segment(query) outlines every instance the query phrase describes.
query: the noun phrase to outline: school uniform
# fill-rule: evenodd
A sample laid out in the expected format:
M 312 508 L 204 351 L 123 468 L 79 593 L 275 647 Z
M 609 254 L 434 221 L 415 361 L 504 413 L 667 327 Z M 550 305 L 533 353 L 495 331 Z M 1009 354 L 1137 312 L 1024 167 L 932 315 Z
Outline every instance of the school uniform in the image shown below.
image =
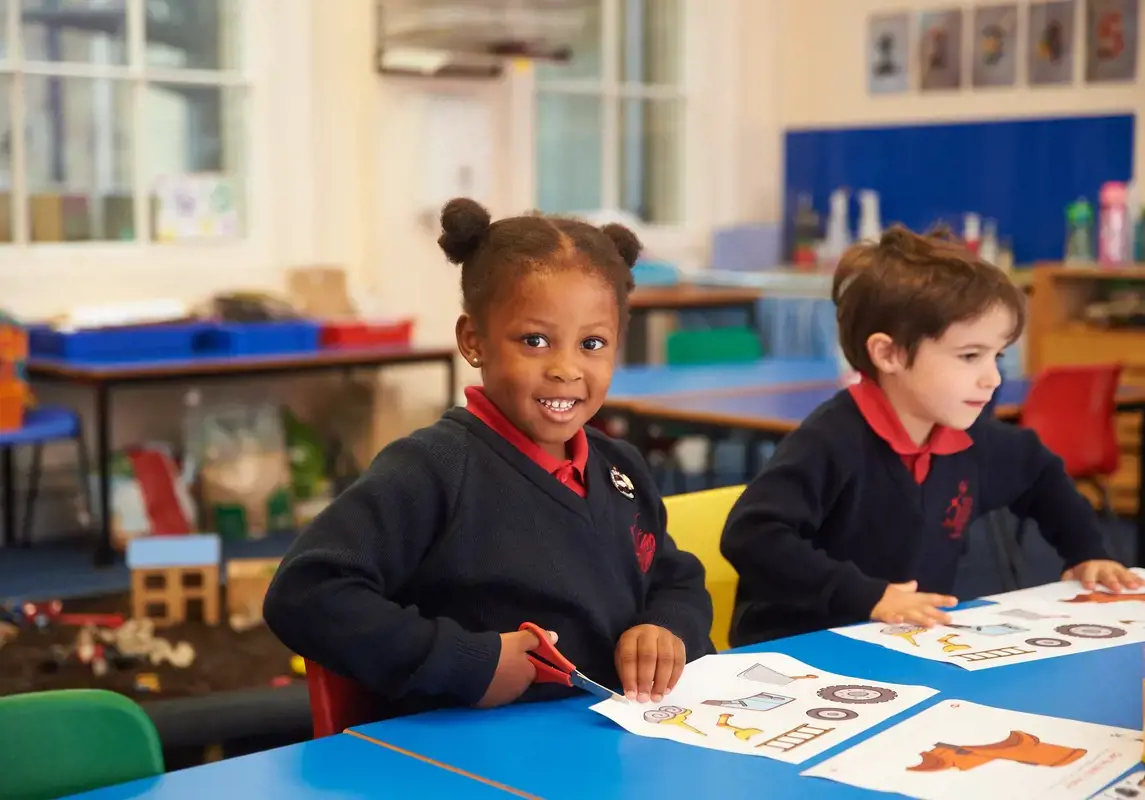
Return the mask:
M 1038 522 L 1042 534 L 1071 567 L 1086 560 L 1110 558 L 1104 546 L 1096 513 L 1066 475 L 1061 460 L 1044 447 L 1033 431 L 999 421 L 984 413 L 966 432 L 938 426 L 923 446 L 913 444 L 878 383 L 865 379 L 825 402 L 779 445 L 773 457 L 743 493 L 728 517 L 720 549 L 740 574 L 730 640 L 736 646 L 867 620 L 889 584 L 917 580 L 919 592 L 951 594 L 968 525 L 984 514 L 1002 507 Z
M 469 389 L 466 408 L 452 408 L 437 422 L 383 448 L 364 475 L 319 515 L 290 548 L 270 586 L 263 615 L 272 631 L 293 651 L 368 686 L 387 701 L 390 715 L 478 702 L 491 682 L 500 652 L 499 633 L 516 631 L 525 620 L 559 633 L 558 649 L 591 679 L 620 690 L 613 654 L 621 634 L 642 622 L 665 627 L 684 641 L 689 661 L 714 651 L 709 636 L 713 611 L 699 560 L 677 548 L 666 532 L 665 508 L 644 460 L 632 446 L 592 430 L 577 432 L 567 460 L 553 459 L 513 426 L 479 389 Z M 538 683 L 525 692 L 524 700 L 547 699 L 580 691 Z

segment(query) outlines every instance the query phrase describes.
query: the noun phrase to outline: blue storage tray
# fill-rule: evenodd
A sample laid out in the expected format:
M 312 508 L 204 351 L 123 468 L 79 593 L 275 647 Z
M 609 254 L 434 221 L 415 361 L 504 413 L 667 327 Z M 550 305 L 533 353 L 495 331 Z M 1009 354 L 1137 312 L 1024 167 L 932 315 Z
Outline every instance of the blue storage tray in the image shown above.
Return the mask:
M 679 271 L 672 263 L 640 259 L 632 268 L 634 283 L 638 286 L 674 286 L 679 284 L 680 280 Z
M 267 355 L 282 353 L 309 352 L 319 350 L 321 325 L 317 322 L 290 320 L 289 321 L 214 323 L 209 325 L 196 336 L 195 348 L 198 355 L 209 356 Z
M 49 358 L 89 363 L 136 362 L 183 359 L 194 357 L 194 341 L 204 328 L 201 322 L 101 329 L 91 329 L 68 332 L 58 331 L 47 326 L 37 325 L 28 327 L 30 357 Z

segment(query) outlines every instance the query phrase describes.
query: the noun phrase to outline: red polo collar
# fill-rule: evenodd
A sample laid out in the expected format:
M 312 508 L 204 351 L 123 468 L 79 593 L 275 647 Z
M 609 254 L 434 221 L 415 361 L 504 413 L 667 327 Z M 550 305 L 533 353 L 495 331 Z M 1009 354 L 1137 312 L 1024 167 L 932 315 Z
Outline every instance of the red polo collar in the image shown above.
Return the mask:
M 579 495 L 585 497 L 585 473 L 588 455 L 587 437 L 583 428 L 578 430 L 568 444 L 570 459 L 558 459 L 546 452 L 510 421 L 488 397 L 481 386 L 470 386 L 465 388 L 466 408 L 485 424 L 541 467 Z
M 927 441 L 920 445 L 913 442 L 888 398 L 876 381 L 864 376 L 859 382 L 851 385 L 848 390 L 866 422 L 902 459 L 917 483 L 921 484 L 928 474 L 932 455 L 950 455 L 968 449 L 974 442 L 966 432 L 939 425 L 935 426 Z

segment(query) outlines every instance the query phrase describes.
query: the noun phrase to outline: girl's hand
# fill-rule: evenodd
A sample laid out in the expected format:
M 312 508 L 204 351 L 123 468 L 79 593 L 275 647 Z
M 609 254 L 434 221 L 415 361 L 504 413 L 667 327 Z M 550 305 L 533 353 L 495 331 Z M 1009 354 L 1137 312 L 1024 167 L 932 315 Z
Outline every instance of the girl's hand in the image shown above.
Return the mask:
M 643 624 L 629 629 L 619 639 L 615 653 L 615 663 L 626 698 L 640 702 L 659 701 L 674 688 L 682 673 L 686 660 L 686 649 L 683 641 L 668 630 L 658 626 Z

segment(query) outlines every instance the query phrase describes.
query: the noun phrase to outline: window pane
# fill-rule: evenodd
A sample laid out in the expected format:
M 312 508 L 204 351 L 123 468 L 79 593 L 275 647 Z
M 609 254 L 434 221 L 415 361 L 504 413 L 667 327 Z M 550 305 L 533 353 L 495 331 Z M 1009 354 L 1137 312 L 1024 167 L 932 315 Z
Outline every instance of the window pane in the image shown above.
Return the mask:
M 548 81 L 588 80 L 599 79 L 602 73 L 602 33 L 600 0 L 584 4 L 588 7 L 586 24 L 577 42 L 572 45 L 572 59 L 566 63 L 538 61 L 536 69 L 537 80 L 541 82 Z
M 157 67 L 214 70 L 233 70 L 241 68 L 241 14 L 244 0 L 146 0 L 146 59 L 148 65 Z
M 680 221 L 682 214 L 681 205 L 682 101 L 671 99 L 630 99 L 622 101 L 620 131 L 621 207 L 650 223 L 674 223 Z
M 131 154 L 131 88 L 129 82 L 106 79 L 69 78 L 26 75 L 25 80 L 28 191 L 30 236 L 33 242 L 128 240 L 135 238 Z
M 0 60 L 9 58 L 8 35 L 8 9 L 10 0 L 0 0 Z
M 245 153 L 244 94 L 240 89 L 173 83 L 151 83 L 146 90 L 147 164 L 152 196 L 153 231 L 155 240 L 166 241 L 238 237 L 242 235 L 242 219 L 245 200 L 242 190 Z
M 11 146 L 10 136 L 12 115 L 11 110 L 11 82 L 8 76 L 0 76 L 0 129 L 3 133 L 0 139 L 0 242 L 7 243 L 13 241 L 12 202 Z
M 682 11 L 680 0 L 622 0 L 618 5 L 620 12 L 619 58 L 620 70 L 623 82 L 664 85 L 674 85 L 680 81 L 680 65 L 683 56 Z
M 124 65 L 127 59 L 126 3 L 101 0 L 23 0 L 21 8 L 22 40 L 25 58 L 31 61 L 62 62 L 110 65 Z
M 596 210 L 602 206 L 602 116 L 601 101 L 598 96 L 542 92 L 538 94 L 536 128 L 536 177 L 539 209 L 551 213 L 564 213 Z

